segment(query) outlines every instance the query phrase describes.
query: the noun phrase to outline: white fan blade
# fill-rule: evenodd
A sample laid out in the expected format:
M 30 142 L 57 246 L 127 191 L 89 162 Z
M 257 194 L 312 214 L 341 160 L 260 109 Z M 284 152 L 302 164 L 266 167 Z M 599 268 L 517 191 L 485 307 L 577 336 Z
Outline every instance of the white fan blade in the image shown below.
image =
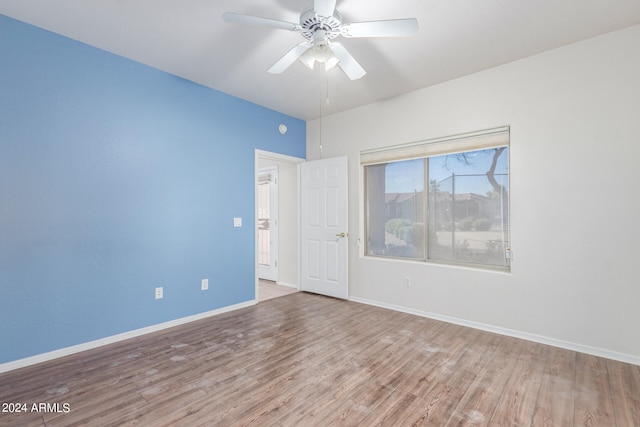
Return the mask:
M 387 20 L 346 24 L 342 26 L 342 35 L 345 37 L 397 37 L 414 36 L 417 32 L 418 28 L 418 21 L 414 18 L 407 19 Z
M 360 78 L 364 76 L 366 72 L 360 65 L 340 43 L 335 42 L 330 44 L 330 47 L 335 55 L 339 61 L 338 65 L 352 81 Z
M 278 74 L 284 71 L 291 65 L 305 52 L 312 47 L 310 42 L 305 41 L 299 44 L 292 49 L 273 65 L 268 71 L 269 72 L 274 74 Z
M 325 17 L 331 17 L 333 16 L 336 4 L 336 0 L 314 0 L 314 11 L 319 15 Z
M 299 24 L 259 17 L 229 12 L 223 13 L 223 19 L 227 22 L 261 26 L 292 31 L 300 31 L 301 29 Z

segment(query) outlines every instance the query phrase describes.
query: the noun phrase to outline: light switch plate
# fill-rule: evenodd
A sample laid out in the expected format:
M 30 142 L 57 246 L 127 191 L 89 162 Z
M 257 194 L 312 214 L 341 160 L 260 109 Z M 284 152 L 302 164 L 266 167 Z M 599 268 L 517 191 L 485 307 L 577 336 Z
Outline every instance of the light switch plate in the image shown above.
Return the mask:
M 234 227 L 242 227 L 242 218 L 236 217 L 233 220 Z

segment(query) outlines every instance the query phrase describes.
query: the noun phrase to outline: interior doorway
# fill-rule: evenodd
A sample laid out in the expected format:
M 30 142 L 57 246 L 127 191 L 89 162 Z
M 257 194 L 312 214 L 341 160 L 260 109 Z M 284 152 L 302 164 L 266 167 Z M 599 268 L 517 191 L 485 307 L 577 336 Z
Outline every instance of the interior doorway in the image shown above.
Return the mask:
M 258 225 L 258 277 L 265 280 L 277 282 L 278 278 L 278 186 L 278 165 L 260 170 L 258 176 L 257 192 L 258 204 L 258 213 L 257 217 Z
M 279 288 L 282 295 L 299 289 L 299 186 L 299 165 L 304 159 L 279 154 L 256 149 L 255 157 L 255 300 L 260 301 L 261 281 L 265 290 L 262 294 L 267 298 L 273 294 L 273 288 Z M 270 193 L 267 197 L 267 187 Z M 264 208 L 268 202 L 268 209 Z

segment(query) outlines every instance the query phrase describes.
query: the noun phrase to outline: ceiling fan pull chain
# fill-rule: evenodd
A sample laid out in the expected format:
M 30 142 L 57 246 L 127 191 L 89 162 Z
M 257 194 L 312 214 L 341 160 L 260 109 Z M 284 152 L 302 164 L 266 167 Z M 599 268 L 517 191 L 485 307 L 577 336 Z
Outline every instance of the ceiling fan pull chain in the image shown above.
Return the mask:
M 324 72 L 325 78 L 325 82 L 326 96 L 326 100 L 325 100 L 327 109 L 330 105 L 329 88 L 328 73 Z
M 320 110 L 319 123 L 319 151 L 320 159 L 324 158 L 323 157 L 323 142 L 322 127 L 323 105 L 323 100 L 324 96 L 322 88 L 323 82 L 325 86 L 326 100 L 328 106 L 328 79 L 326 71 L 325 73 L 321 74 L 321 78 L 320 82 L 321 88 L 319 94 L 319 106 Z

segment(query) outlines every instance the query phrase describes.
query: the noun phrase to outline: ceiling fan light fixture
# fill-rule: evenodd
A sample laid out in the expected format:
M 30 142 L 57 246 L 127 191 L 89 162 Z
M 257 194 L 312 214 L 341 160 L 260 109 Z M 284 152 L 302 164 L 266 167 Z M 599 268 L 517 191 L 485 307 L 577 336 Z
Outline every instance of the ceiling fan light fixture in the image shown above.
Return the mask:
M 327 72 L 339 64 L 339 60 L 327 44 L 320 44 L 322 45 L 317 45 L 309 49 L 300 56 L 299 59 L 305 66 L 312 70 L 313 70 L 316 62 L 324 63 L 325 69 Z
M 308 68 L 312 70 L 313 70 L 315 63 L 316 59 L 314 54 L 313 49 L 308 49 L 305 53 L 300 56 L 299 60 Z
M 316 61 L 321 62 L 325 62 L 329 60 L 333 55 L 332 51 L 328 48 L 328 45 L 324 44 L 320 45 L 317 45 L 312 48 L 313 53 L 316 60 Z
M 329 71 L 337 66 L 339 62 L 338 58 L 336 56 L 332 54 L 330 58 L 324 62 L 325 66 L 325 71 Z

